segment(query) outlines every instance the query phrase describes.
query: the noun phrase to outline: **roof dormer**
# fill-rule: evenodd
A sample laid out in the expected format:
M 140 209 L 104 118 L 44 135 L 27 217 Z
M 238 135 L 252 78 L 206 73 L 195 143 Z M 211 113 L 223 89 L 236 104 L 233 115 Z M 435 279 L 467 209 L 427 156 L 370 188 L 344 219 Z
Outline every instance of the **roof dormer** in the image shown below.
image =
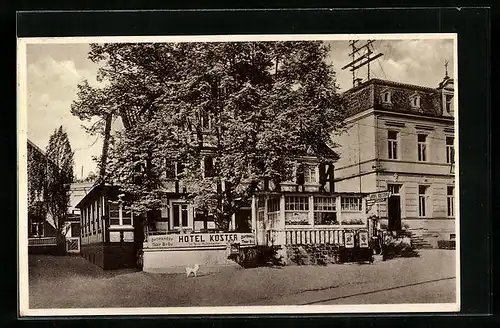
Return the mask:
M 389 88 L 384 88 L 380 93 L 380 100 L 382 104 L 391 105 L 392 105 L 392 101 L 391 96 L 392 96 L 391 91 Z
M 412 109 L 416 109 L 418 110 L 420 109 L 421 101 L 421 97 L 419 93 L 415 92 L 409 97 L 409 98 L 411 106 Z

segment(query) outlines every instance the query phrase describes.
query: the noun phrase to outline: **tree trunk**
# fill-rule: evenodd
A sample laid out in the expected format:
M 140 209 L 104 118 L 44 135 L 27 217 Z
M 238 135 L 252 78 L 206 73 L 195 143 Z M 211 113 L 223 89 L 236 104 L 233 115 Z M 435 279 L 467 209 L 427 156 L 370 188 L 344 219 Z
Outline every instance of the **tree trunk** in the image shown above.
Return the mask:
M 106 117 L 106 122 L 104 136 L 103 146 L 100 164 L 100 167 L 99 180 L 102 181 L 104 180 L 106 171 L 106 165 L 109 146 L 110 133 L 111 131 L 112 115 L 110 112 Z

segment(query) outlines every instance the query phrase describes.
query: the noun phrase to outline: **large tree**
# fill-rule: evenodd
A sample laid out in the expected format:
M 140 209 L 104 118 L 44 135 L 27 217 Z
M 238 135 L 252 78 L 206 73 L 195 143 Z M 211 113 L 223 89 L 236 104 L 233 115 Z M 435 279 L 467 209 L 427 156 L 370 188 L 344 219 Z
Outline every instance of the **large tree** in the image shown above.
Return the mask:
M 67 134 L 61 125 L 59 128 L 55 129 L 54 133 L 50 136 L 49 143 L 46 149 L 46 154 L 50 164 L 47 168 L 47 185 L 44 198 L 49 212 L 53 218 L 56 229 L 61 232 L 66 221 L 70 199 L 70 187 L 74 177 L 74 155 Z
M 126 128 L 109 141 L 109 155 L 101 158 L 100 167 L 107 163 L 104 177 L 134 196 L 133 206 L 140 211 L 158 209 L 161 205 L 164 176 L 168 175 L 174 163 L 183 163 L 184 170 L 180 180 L 187 188 L 187 198 L 198 208 L 204 210 L 215 217 L 216 224 L 222 229 L 227 228 L 230 217 L 247 201 L 257 187 L 257 182 L 265 178 L 278 184 L 291 179 L 301 155 L 313 155 L 320 161 L 332 161 L 336 159 L 334 152 L 325 151 L 325 145 L 331 145 L 331 134 L 342 129 L 345 115 L 340 95 L 336 91 L 334 70 L 327 62 L 328 48 L 324 43 L 316 41 L 295 42 L 156 43 L 91 45 L 90 59 L 101 64 L 97 79 L 106 82 L 102 88 L 93 88 L 86 81 L 79 86 L 78 99 L 73 103 L 72 112 L 82 119 L 100 118 L 91 128 L 92 133 L 105 133 L 112 117 L 120 115 Z M 200 162 L 210 166 L 210 172 L 202 172 Z

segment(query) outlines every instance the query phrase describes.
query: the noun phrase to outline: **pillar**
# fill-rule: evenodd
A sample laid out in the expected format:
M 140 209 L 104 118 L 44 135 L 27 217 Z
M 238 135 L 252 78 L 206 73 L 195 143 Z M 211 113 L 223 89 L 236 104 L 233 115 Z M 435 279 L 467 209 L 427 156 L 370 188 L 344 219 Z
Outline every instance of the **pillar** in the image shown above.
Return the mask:
M 251 206 L 251 227 L 252 231 L 254 234 L 255 236 L 257 233 L 257 208 L 256 199 L 255 195 L 252 195 Z

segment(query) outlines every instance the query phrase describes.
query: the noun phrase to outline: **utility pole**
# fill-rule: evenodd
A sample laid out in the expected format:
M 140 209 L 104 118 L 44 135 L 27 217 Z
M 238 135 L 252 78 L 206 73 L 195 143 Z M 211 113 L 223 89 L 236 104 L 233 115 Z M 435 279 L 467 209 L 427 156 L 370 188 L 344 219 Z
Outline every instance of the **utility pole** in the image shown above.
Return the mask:
M 351 57 L 351 62 L 344 66 L 342 70 L 349 68 L 352 73 L 352 79 L 353 87 L 357 86 L 356 85 L 356 71 L 362 67 L 367 66 L 367 80 L 370 80 L 370 62 L 382 56 L 382 53 L 378 53 L 372 56 L 374 53 L 372 43 L 376 40 L 367 40 L 364 44 L 358 45 L 359 40 L 352 40 L 348 42 L 352 52 L 348 55 Z

